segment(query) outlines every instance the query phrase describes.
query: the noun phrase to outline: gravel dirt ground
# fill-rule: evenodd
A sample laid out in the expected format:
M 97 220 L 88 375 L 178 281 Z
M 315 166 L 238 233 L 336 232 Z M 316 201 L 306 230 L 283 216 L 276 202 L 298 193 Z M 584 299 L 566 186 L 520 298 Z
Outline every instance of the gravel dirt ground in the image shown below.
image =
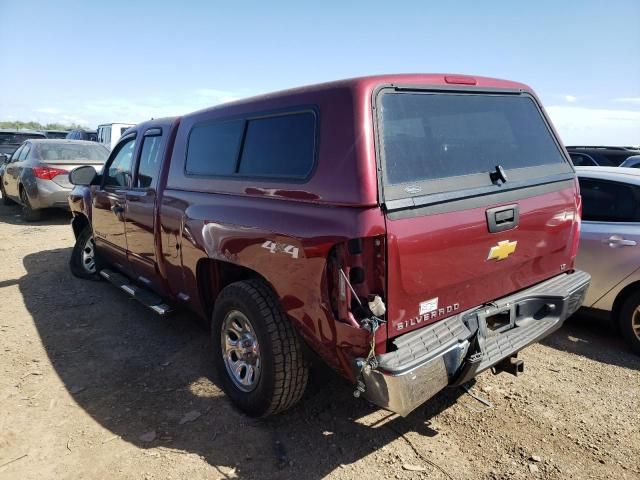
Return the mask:
M 361 478 L 436 479 L 587 478 L 640 479 L 640 358 L 633 356 L 606 322 L 580 314 L 543 343 L 526 349 L 520 356 L 526 361 L 524 376 L 482 374 L 470 388 L 485 404 L 461 389 L 446 390 L 404 419 L 353 398 L 351 386 L 320 368 L 300 405 L 282 415 L 262 420 L 247 418 L 235 410 L 213 381 L 208 330 L 185 312 L 161 319 L 105 282 L 82 281 L 71 276 L 67 263 L 74 240 L 66 212 L 52 213 L 34 225 L 21 222 L 18 207 L 0 206 L 0 479 L 178 479 L 247 478 L 266 479 Z

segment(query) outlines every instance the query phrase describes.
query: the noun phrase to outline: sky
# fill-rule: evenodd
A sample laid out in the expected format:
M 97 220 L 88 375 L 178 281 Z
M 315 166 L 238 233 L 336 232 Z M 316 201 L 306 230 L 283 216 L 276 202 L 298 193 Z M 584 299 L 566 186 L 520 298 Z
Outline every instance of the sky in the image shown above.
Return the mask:
M 162 116 L 183 114 L 223 102 L 292 87 L 357 76 L 385 73 L 442 72 L 488 76 L 520 81 L 534 87 L 566 145 L 640 145 L 640 0 L 579 1 L 575 0 L 522 2 L 497 0 L 442 2 L 405 0 L 401 2 L 351 1 L 203 1 L 58 1 L 0 0 L 0 120 L 77 123 L 92 127 L 109 122 L 136 122 Z

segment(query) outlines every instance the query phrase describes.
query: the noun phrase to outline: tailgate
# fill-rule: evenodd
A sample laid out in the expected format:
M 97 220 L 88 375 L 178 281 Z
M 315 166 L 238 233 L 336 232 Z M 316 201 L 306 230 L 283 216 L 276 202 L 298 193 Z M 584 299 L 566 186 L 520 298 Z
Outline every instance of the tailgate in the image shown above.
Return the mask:
M 572 169 L 535 100 L 526 93 L 401 91 L 396 88 L 378 93 L 378 121 L 383 192 L 387 227 L 387 297 L 389 337 L 393 337 L 510 294 L 558 274 L 573 266 L 573 241 L 579 221 L 577 214 L 579 201 Z

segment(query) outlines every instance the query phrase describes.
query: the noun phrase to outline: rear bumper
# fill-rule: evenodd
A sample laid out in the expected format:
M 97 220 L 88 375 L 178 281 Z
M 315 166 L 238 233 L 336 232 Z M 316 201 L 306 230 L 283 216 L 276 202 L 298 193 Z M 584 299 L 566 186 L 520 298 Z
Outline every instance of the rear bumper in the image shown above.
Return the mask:
M 36 187 L 34 192 L 28 191 L 29 195 L 29 199 L 33 208 L 37 209 L 48 208 L 58 208 L 67 209 L 69 208 L 68 197 L 71 189 L 59 185 L 51 180 L 36 179 Z
M 581 306 L 590 282 L 590 276 L 581 270 L 560 275 L 512 295 L 497 300 L 488 305 L 475 308 L 402 336 L 394 341 L 395 351 L 376 356 L 377 366 L 373 369 L 369 364 L 363 369 L 364 396 L 375 404 L 404 416 L 447 386 L 461 384 L 529 345 L 542 339 L 562 326 L 563 322 Z M 501 328 L 490 328 L 488 319 L 495 319 L 496 314 L 510 322 Z

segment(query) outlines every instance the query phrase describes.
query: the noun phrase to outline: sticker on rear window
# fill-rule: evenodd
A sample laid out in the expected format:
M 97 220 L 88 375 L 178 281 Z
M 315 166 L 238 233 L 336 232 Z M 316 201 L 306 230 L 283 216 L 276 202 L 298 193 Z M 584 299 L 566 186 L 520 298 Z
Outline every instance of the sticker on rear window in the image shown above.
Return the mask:
M 423 315 L 430 312 L 434 311 L 438 309 L 438 297 L 419 303 L 419 315 Z

